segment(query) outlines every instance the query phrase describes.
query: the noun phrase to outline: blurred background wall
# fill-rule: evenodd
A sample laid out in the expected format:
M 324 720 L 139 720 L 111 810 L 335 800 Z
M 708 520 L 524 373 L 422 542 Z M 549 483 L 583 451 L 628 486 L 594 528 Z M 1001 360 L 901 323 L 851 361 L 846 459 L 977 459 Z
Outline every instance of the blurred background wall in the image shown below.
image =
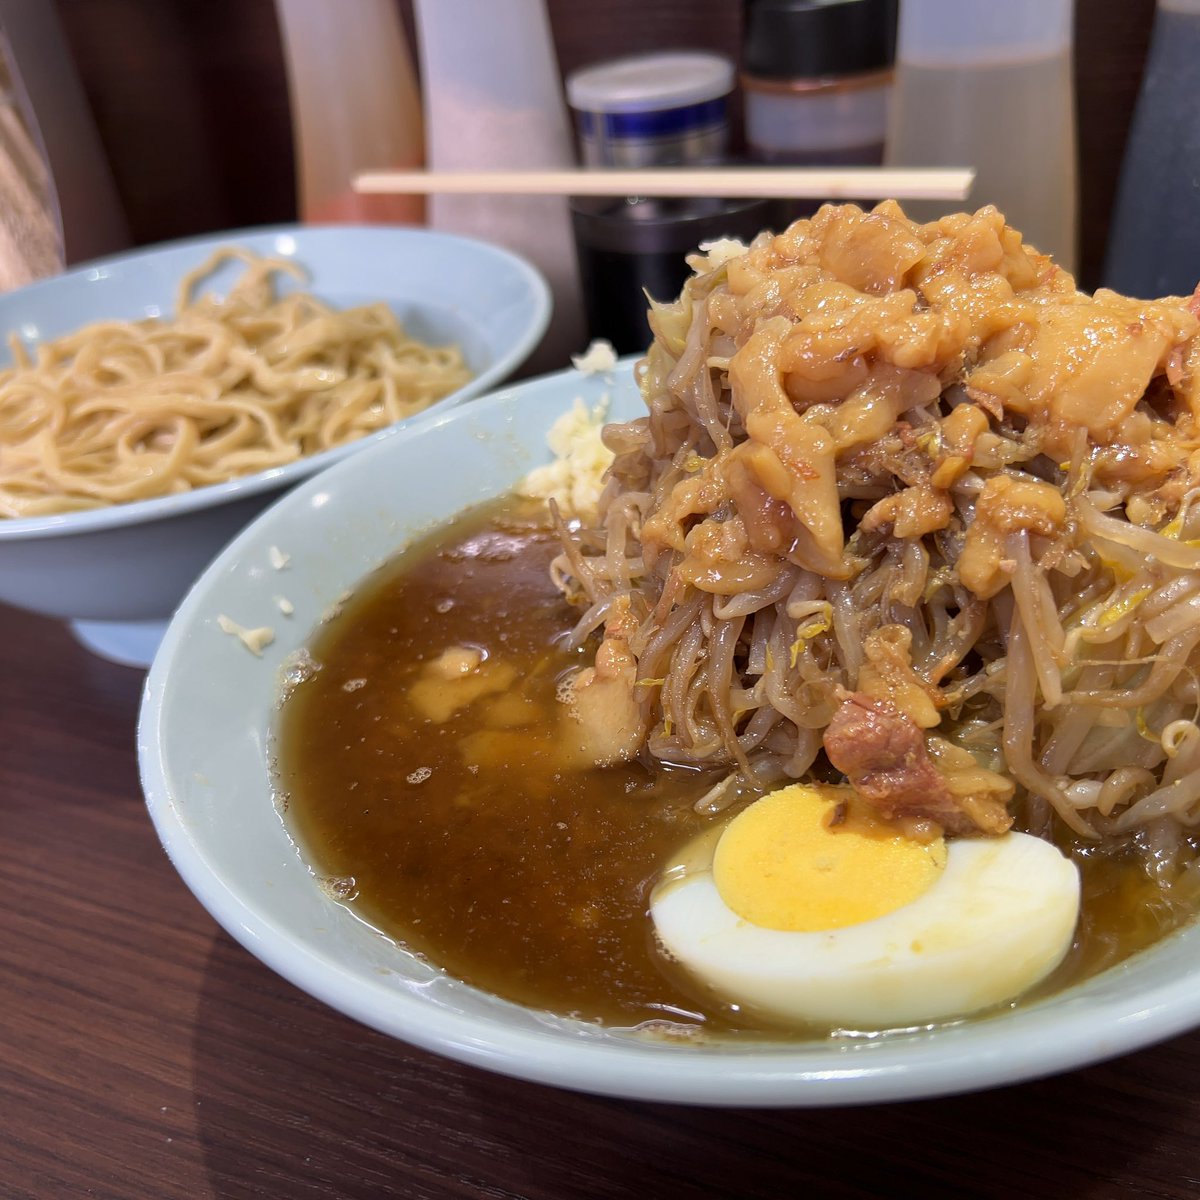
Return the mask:
M 283 54 L 273 0 L 58 0 L 59 11 L 136 244 L 207 231 L 295 219 L 296 212 L 294 160 Z M 1076 0 L 1075 65 L 1079 147 L 1081 283 L 1096 287 L 1103 260 L 1117 178 L 1149 40 L 1154 0 Z M 706 48 L 734 54 L 741 41 L 741 0 L 547 0 L 560 67 L 565 74 L 588 63 L 640 51 L 668 47 Z M 414 43 L 409 0 L 396 0 Z

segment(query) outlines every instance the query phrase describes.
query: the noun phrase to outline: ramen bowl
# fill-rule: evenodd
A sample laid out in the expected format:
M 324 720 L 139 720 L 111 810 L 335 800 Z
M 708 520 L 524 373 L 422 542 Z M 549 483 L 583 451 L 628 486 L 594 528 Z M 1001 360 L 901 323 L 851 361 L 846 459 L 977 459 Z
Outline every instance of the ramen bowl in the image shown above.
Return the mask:
M 458 344 L 473 375 L 469 382 L 424 411 L 442 412 L 495 386 L 515 370 L 537 345 L 548 323 L 551 303 L 547 284 L 533 267 L 499 247 L 446 234 L 398 227 L 288 227 L 222 233 L 173 243 L 98 261 L 0 297 L 0 328 L 33 343 L 65 334 L 93 321 L 171 315 L 181 278 L 222 246 L 235 245 L 262 255 L 294 260 L 304 269 L 307 279 L 294 285 L 339 308 L 377 301 L 387 302 L 411 336 L 430 344 Z M 75 634 L 93 650 L 118 661 L 147 666 L 171 612 L 207 562 L 242 527 L 277 496 L 318 471 L 390 436 L 402 422 L 358 440 L 278 467 L 187 492 L 74 513 L 0 520 L 0 601 L 71 622 Z M 238 272 L 235 263 L 214 273 L 210 287 L 219 294 Z
M 206 571 L 177 610 L 147 678 L 138 736 L 141 773 L 149 810 L 168 855 L 186 884 L 229 933 L 286 979 L 335 1008 L 379 1031 L 462 1062 L 525 1079 L 617 1097 L 722 1106 L 823 1106 L 888 1101 L 978 1089 L 1068 1070 L 1166 1037 L 1200 1022 L 1200 929 L 1190 927 L 1085 983 L 1005 1011 L 948 1025 L 882 1035 L 803 1041 L 771 1038 L 670 1041 L 524 1008 L 459 982 L 377 932 L 328 894 L 299 851 L 275 802 L 271 764 L 282 679 L 291 655 L 308 643 L 326 611 L 413 538 L 475 503 L 506 492 L 532 467 L 548 460 L 546 432 L 578 396 L 591 406 L 609 398 L 614 419 L 643 412 L 627 362 L 609 379 L 570 372 L 532 381 L 451 411 L 426 417 L 295 489 L 249 525 Z M 275 639 L 258 658 L 220 628 L 222 614 L 245 626 L 271 626 Z M 294 604 L 293 615 L 282 618 L 273 598 L 282 593 Z M 291 555 L 284 571 L 274 570 L 274 548 Z

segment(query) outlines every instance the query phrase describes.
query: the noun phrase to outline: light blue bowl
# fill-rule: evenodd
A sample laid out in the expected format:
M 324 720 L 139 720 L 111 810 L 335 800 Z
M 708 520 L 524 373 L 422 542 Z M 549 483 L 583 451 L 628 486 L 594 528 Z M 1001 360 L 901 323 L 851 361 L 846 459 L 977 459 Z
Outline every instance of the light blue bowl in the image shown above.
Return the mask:
M 0 333 L 14 332 L 29 342 L 58 336 L 93 321 L 171 315 L 180 279 L 220 246 L 237 245 L 261 254 L 293 259 L 307 271 L 308 281 L 297 286 L 340 308 L 383 299 L 412 335 L 430 342 L 459 344 L 474 378 L 425 412 L 445 411 L 488 390 L 509 376 L 537 346 L 549 321 L 551 302 L 547 283 L 531 265 L 501 248 L 468 239 L 415 228 L 342 226 L 282 227 L 227 232 L 176 242 L 100 260 L 0 297 Z M 401 423 L 357 441 L 280 467 L 186 493 L 77 513 L 0 521 L 0 601 L 72 621 L 75 632 L 90 647 L 117 660 L 146 665 L 177 602 L 208 561 L 242 526 L 281 492 L 318 471 L 390 436 Z M 233 263 L 213 276 L 212 286 L 221 291 L 238 273 Z
M 885 1102 L 980 1089 L 1042 1076 L 1108 1058 L 1193 1027 L 1200 1021 L 1200 926 L 1195 924 L 1083 984 L 998 1014 L 932 1030 L 853 1040 L 674 1043 L 523 1008 L 459 982 L 380 935 L 328 895 L 301 857 L 277 810 L 270 762 L 282 673 L 287 656 L 308 644 L 325 611 L 413 538 L 467 506 L 506 492 L 532 467 L 549 460 L 546 432 L 578 396 L 591 406 L 610 395 L 614 420 L 645 414 L 626 361 L 609 381 L 572 372 L 544 377 L 406 427 L 395 437 L 303 484 L 261 515 L 210 566 L 177 611 L 146 681 L 138 733 L 141 778 L 152 820 L 177 871 L 218 922 L 251 952 L 303 990 L 378 1030 L 478 1067 L 545 1083 L 633 1099 L 728 1106 L 820 1106 Z M 222 612 L 246 626 L 273 625 L 276 639 L 257 659 L 216 624 Z M 293 555 L 285 571 L 271 569 L 273 545 Z M 282 618 L 273 598 L 282 593 L 295 604 L 293 616 Z

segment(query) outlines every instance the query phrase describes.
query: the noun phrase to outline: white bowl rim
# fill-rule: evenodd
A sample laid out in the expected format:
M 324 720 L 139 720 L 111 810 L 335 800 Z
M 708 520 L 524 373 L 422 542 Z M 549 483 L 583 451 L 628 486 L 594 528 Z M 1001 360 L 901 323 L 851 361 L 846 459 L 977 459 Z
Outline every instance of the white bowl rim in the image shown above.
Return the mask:
M 38 291 L 50 291 L 75 278 L 110 267 L 127 265 L 172 250 L 215 248 L 240 238 L 331 236 L 348 232 L 457 244 L 492 256 L 528 284 L 534 298 L 525 332 L 502 356 L 458 389 L 435 403 L 449 407 L 480 395 L 502 382 L 535 348 L 548 327 L 552 310 L 552 295 L 546 278 L 527 260 L 500 246 L 469 237 L 421 227 L 342 223 L 317 225 L 279 224 L 243 228 L 170 240 L 77 264 L 61 274 L 38 280 L 4 295 L 4 303 Z M 0 519 L 0 542 L 75 535 L 172 518 L 289 486 L 392 434 L 423 414 L 419 413 L 348 443 L 272 468 L 183 492 L 64 513 Z
M 243 947 L 301 990 L 377 1031 L 457 1061 L 511 1077 L 615 1098 L 693 1105 L 754 1108 L 863 1105 L 959 1094 L 1037 1079 L 1110 1059 L 1179 1034 L 1200 1024 L 1200 990 L 1181 977 L 1125 995 L 1089 997 L 1085 1014 L 1058 1004 L 1091 982 L 1125 969 L 1125 962 L 1064 991 L 1006 1012 L 925 1031 L 845 1044 L 802 1042 L 711 1043 L 687 1047 L 604 1037 L 598 1027 L 579 1022 L 577 1038 L 551 1030 L 516 1030 L 491 1026 L 481 1020 L 388 989 L 349 970 L 259 913 L 200 851 L 172 801 L 165 761 L 164 699 L 171 661 L 203 600 L 206 583 L 242 557 L 258 526 L 278 508 L 304 505 L 327 486 L 331 473 L 354 468 L 340 463 L 296 488 L 244 529 L 208 567 L 176 612 L 145 681 L 137 735 L 141 782 L 151 819 L 172 865 L 209 914 Z M 423 431 L 513 402 L 524 386 L 519 382 L 465 406 L 421 417 L 397 430 L 395 439 L 419 437 Z M 1181 935 L 1177 933 L 1133 957 L 1142 960 Z M 372 456 L 394 452 L 393 440 L 372 450 Z M 619 361 L 617 372 L 629 369 L 636 357 Z

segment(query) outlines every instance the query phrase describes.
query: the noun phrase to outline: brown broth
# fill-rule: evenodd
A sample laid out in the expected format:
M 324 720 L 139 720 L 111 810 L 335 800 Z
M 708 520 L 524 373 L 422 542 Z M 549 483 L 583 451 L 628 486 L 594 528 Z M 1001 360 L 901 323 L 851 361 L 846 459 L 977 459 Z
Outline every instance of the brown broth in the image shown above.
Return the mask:
M 547 574 L 558 544 L 534 506 L 510 500 L 470 512 L 416 545 L 374 576 L 320 632 L 310 651 L 321 668 L 285 700 L 278 727 L 279 773 L 289 824 L 310 863 L 365 920 L 460 979 L 521 1004 L 623 1027 L 652 1023 L 679 1030 L 763 1031 L 771 1025 L 708 994 L 657 952 L 648 913 L 649 892 L 664 862 L 713 819 L 697 815 L 692 805 L 713 784 L 713 776 L 634 765 L 598 770 L 566 770 L 555 753 L 556 683 L 583 658 L 563 648 L 563 636 L 578 615 L 559 598 Z M 1080 855 L 1085 904 L 1076 945 L 1062 966 L 1032 994 L 1042 995 L 1092 974 L 1163 936 L 1184 918 L 1137 866 L 1119 856 Z M 451 646 L 474 647 L 486 654 L 494 688 L 442 721 L 414 705 L 433 660 Z M 810 1036 L 830 1032 L 808 1028 L 792 1032 Z
M 335 879 L 364 919 L 461 979 L 520 1003 L 622 1026 L 658 1021 L 723 1028 L 753 1024 L 718 1002 L 697 997 L 655 950 L 647 912 L 650 887 L 664 858 L 705 825 L 691 805 L 713 783 L 712 777 L 680 771 L 654 773 L 639 764 L 601 770 L 564 770 L 556 763 L 552 736 L 557 678 L 583 660 L 560 645 L 575 616 L 553 588 L 547 571 L 558 545 L 535 507 L 511 503 L 471 513 L 411 550 L 369 582 L 321 632 L 311 650 L 321 668 L 285 702 L 279 733 L 280 774 L 289 823 L 317 872 Z M 504 690 L 484 696 L 442 723 L 421 716 L 409 699 L 425 665 L 453 645 L 479 647 L 492 663 L 512 663 L 515 677 Z

